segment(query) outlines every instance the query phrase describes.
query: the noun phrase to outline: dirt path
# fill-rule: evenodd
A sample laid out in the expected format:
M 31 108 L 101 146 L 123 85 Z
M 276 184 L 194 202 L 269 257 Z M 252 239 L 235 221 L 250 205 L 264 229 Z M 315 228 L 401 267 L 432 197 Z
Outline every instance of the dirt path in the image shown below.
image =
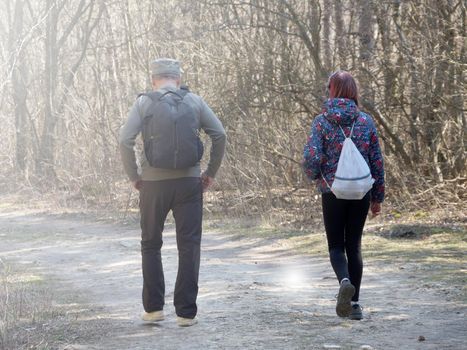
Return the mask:
M 365 268 L 362 295 L 365 317 L 361 322 L 337 318 L 334 311 L 336 283 L 328 261 L 324 258 L 313 258 L 296 255 L 279 241 L 254 239 L 236 239 L 214 232 L 205 232 L 203 237 L 199 300 L 199 324 L 184 330 L 176 326 L 172 301 L 177 261 L 177 255 L 173 227 L 166 228 L 163 252 L 163 260 L 167 282 L 166 320 L 156 326 L 144 325 L 139 319 L 142 309 L 140 298 L 142 281 L 140 267 L 139 232 L 137 224 L 129 228 L 89 221 L 79 217 L 55 217 L 18 213 L 0 213 L 0 259 L 28 268 L 32 273 L 49 276 L 59 287 L 50 293 L 62 296 L 55 301 L 69 308 L 87 310 L 73 322 L 77 329 L 72 342 L 60 345 L 60 349 L 367 349 L 465 349 L 467 343 L 466 304 L 443 301 L 441 294 L 412 283 L 409 272 L 391 267 L 390 262 L 367 261 Z M 426 341 L 419 341 L 419 336 L 424 336 Z

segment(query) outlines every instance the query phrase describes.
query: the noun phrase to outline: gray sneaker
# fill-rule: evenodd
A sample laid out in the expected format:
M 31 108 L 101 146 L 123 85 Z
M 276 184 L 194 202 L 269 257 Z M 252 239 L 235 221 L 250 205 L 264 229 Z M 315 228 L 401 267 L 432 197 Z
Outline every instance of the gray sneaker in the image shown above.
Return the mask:
M 354 304 L 353 303 L 351 312 L 349 316 L 349 319 L 354 320 L 360 320 L 363 318 L 362 307 L 358 304 Z
M 340 284 L 339 292 L 337 297 L 336 312 L 338 316 L 343 317 L 347 317 L 352 313 L 351 299 L 355 292 L 355 287 L 351 284 L 349 280 L 345 280 Z
M 165 319 L 163 310 L 158 310 L 160 311 L 148 312 L 144 312 L 142 316 L 142 320 L 146 322 L 159 322 Z
M 198 323 L 198 322 L 197 318 L 193 318 L 193 319 L 181 317 L 177 316 L 177 319 L 176 319 L 178 326 L 183 327 L 189 327 L 194 325 Z

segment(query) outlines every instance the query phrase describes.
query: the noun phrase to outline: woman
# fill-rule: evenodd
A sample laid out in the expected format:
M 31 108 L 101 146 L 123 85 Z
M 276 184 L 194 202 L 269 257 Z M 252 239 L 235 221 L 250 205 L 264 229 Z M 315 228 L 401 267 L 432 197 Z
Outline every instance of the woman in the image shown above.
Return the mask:
M 331 264 L 340 284 L 337 300 L 336 311 L 338 316 L 358 320 L 363 319 L 362 309 L 359 303 L 359 297 L 363 266 L 361 251 L 361 240 L 363 229 L 369 208 L 374 216 L 379 215 L 384 197 L 384 172 L 383 161 L 375 126 L 371 116 L 360 111 L 358 107 L 358 91 L 356 83 L 350 73 L 343 71 L 337 71 L 330 76 L 328 83 L 329 98 L 325 101 L 322 113 L 315 118 L 312 124 L 311 132 L 304 149 L 304 169 L 308 178 L 316 180 L 317 186 L 322 194 L 322 208 Z M 375 181 L 371 190 L 360 200 L 337 199 L 330 189 L 332 185 L 344 139 L 343 131 L 348 137 L 353 127 L 352 140 L 369 166 L 371 174 Z

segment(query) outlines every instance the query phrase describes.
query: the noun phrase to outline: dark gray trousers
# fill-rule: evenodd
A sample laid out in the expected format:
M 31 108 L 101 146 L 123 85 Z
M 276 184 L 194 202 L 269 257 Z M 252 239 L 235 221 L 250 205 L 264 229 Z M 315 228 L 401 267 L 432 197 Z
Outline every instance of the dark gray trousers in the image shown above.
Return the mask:
M 161 249 L 163 242 L 162 235 L 165 221 L 169 211 L 172 210 L 176 226 L 176 235 L 179 263 L 174 295 L 174 306 L 178 316 L 188 318 L 195 318 L 197 311 L 196 301 L 198 292 L 198 281 L 200 261 L 200 249 L 202 226 L 202 187 L 200 178 L 190 177 L 170 180 L 154 181 L 144 181 L 140 194 L 140 203 L 142 238 L 141 244 L 143 279 L 143 305 L 146 312 L 162 310 L 164 305 L 165 287 L 163 268 L 161 258 Z

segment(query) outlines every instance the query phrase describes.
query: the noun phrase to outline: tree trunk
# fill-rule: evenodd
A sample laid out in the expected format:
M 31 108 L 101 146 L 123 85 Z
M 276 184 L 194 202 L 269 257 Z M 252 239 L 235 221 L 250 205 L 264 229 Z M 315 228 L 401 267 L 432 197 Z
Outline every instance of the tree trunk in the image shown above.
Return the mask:
M 322 14 L 323 20 L 322 40 L 323 56 L 323 61 L 324 67 L 329 73 L 332 69 L 333 65 L 332 59 L 331 44 L 331 30 L 330 26 L 331 16 L 331 11 L 332 7 L 330 1 L 331 0 L 323 0 L 323 5 L 322 9 L 323 15 Z
M 452 103 L 457 108 L 456 115 L 456 120 L 459 126 L 459 141 L 458 150 L 456 151 L 455 162 L 456 175 L 466 177 L 467 175 L 467 151 L 466 153 L 467 145 L 466 143 L 467 139 L 467 123 L 465 113 L 465 99 L 466 95 L 465 76 L 465 68 L 462 63 L 467 61 L 466 46 L 465 40 L 460 43 L 461 46 L 458 59 L 459 63 L 456 68 L 456 75 L 455 92 Z M 467 6 L 463 0 L 460 0 L 461 12 L 461 17 L 460 36 L 464 39 L 467 35 L 466 7 Z
M 58 16 L 59 12 L 57 0 L 47 0 L 45 10 L 48 14 L 46 22 L 45 43 L 44 42 L 45 61 L 44 88 L 43 92 L 44 96 L 44 119 L 40 141 L 39 154 L 36 159 L 36 171 L 39 176 L 53 181 L 56 177 L 54 166 L 55 138 L 55 127 L 57 123 L 56 104 L 57 79 L 58 67 L 57 32 Z
M 22 0 L 17 0 L 15 4 L 14 15 L 12 29 L 9 36 L 9 48 L 11 60 L 10 64 L 12 75 L 12 84 L 15 120 L 16 144 L 16 150 L 15 159 L 17 168 L 22 172 L 26 171 L 28 148 L 30 135 L 29 130 L 28 114 L 26 102 L 27 100 L 27 90 L 26 86 L 27 74 L 25 59 L 26 55 L 22 52 L 20 43 L 23 33 L 23 27 L 24 5 Z
M 348 33 L 347 33 L 342 15 L 343 11 L 343 0 L 334 0 L 334 14 L 335 36 L 335 46 L 337 50 L 337 66 L 341 69 L 347 69 L 348 61 L 349 57 L 348 52 Z
M 372 102 L 374 101 L 374 90 L 372 82 L 373 79 L 371 73 L 373 64 L 374 48 L 374 27 L 373 29 L 374 21 L 373 14 L 374 12 L 372 0 L 359 0 L 359 19 L 358 26 L 359 48 L 359 60 L 358 60 L 360 68 L 358 73 L 361 89 L 361 94 L 363 98 Z

